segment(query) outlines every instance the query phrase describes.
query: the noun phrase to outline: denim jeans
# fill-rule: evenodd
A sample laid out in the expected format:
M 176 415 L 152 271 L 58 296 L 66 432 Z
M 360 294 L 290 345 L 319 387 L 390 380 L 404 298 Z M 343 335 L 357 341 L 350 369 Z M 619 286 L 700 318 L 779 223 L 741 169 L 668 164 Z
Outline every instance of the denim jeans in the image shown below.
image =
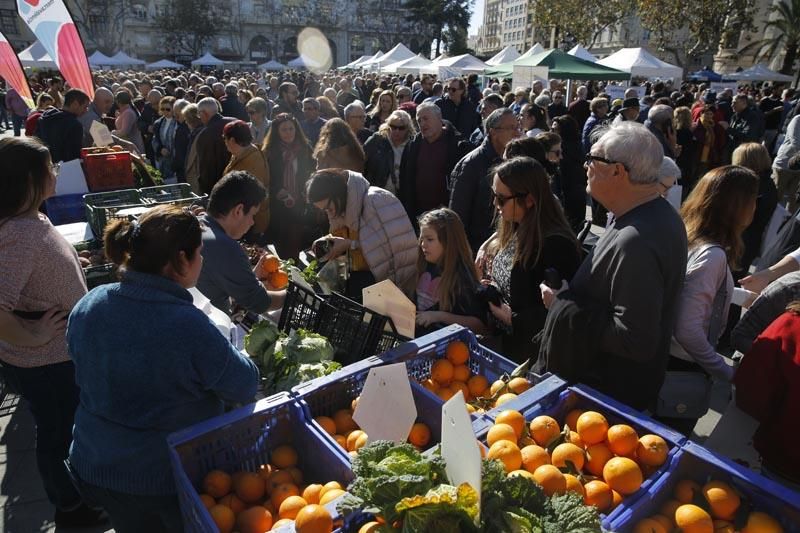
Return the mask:
M 67 458 L 72 438 L 72 431 L 75 411 L 79 402 L 79 390 L 75 383 L 73 362 L 67 361 L 62 363 L 30 368 L 23 368 L 3 363 L 3 368 L 8 385 L 20 394 L 28 403 L 36 425 L 36 456 L 38 469 L 49 501 L 59 510 L 68 511 L 78 507 L 82 502 L 80 497 L 69 476 L 63 461 Z
M 173 495 L 138 495 L 124 493 L 90 484 L 81 479 L 74 469 L 69 468 L 73 480 L 85 502 L 90 506 L 103 508 L 108 515 L 116 533 L 179 533 L 183 532 L 183 522 L 177 496 Z
M 12 112 L 12 121 L 14 132 L 14 136 L 18 137 L 21 136 L 21 132 L 24 127 L 25 122 L 27 117 L 18 115 Z

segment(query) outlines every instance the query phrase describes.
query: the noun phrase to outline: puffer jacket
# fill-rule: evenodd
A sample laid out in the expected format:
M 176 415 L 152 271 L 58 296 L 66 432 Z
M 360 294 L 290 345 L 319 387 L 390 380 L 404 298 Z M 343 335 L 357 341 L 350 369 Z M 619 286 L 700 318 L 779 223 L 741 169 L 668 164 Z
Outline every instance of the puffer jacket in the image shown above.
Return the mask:
M 331 232 L 344 226 L 351 229 L 358 228 L 360 249 L 376 281 L 390 280 L 407 294 L 413 293 L 416 277 L 416 263 L 418 255 L 416 234 L 403 206 L 393 194 L 381 188 L 372 186 L 361 174 L 349 171 L 347 202 L 344 216 L 331 220 Z

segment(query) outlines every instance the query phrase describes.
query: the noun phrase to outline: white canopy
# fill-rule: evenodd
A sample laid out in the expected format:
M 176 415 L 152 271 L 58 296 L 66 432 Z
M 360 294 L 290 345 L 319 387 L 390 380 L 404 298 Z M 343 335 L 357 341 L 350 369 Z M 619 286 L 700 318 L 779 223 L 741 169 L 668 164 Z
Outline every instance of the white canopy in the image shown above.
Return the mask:
M 269 61 L 259 65 L 259 69 L 270 71 L 285 70 L 287 66 L 273 59 Z
M 632 77 L 655 78 L 660 78 L 664 79 L 668 78 L 679 79 L 683 77 L 683 68 L 665 62 L 655 57 L 643 48 L 624 48 L 607 57 L 596 62 L 599 64 L 619 70 L 630 73 Z
M 442 53 L 432 61 L 435 64 L 439 64 L 437 63 L 449 57 L 446 53 Z
M 113 59 L 107 56 L 98 50 L 91 54 L 88 58 L 89 66 L 96 67 L 109 66 L 117 64 Z
M 175 69 L 181 69 L 185 68 L 182 64 L 171 61 L 167 59 L 164 59 L 148 64 L 146 66 L 147 69 L 162 69 L 166 68 Z
M 487 64 L 475 57 L 469 54 L 464 54 L 457 56 L 444 58 L 438 62 L 433 62 L 430 66 L 420 68 L 420 73 L 435 74 L 439 73 L 438 67 L 445 67 L 449 69 L 459 70 L 468 73 L 482 73 L 488 66 Z
M 432 65 L 432 63 L 430 59 L 423 57 L 421 54 L 402 61 L 388 65 L 383 70 L 388 73 L 405 74 L 411 73 L 412 74 L 418 75 L 421 68 Z
M 415 54 L 402 43 L 399 43 L 386 53 L 379 57 L 377 55 L 371 60 L 363 63 L 358 66 L 369 69 L 375 69 L 382 68 L 397 62 L 415 57 Z
M 723 75 L 723 79 L 727 79 L 741 81 L 774 81 L 789 82 L 793 81 L 793 77 L 772 70 L 764 65 L 759 63 L 745 70 L 730 74 Z
M 578 58 L 593 62 L 598 62 L 597 58 L 587 50 L 581 45 L 577 44 L 567 53 Z
M 56 69 L 58 68 L 54 60 L 49 55 L 43 46 L 39 41 L 35 41 L 33 44 L 18 54 L 19 59 L 23 67 L 46 68 Z
M 288 66 L 294 68 L 317 68 L 322 66 L 312 59 L 302 55 L 288 62 Z
M 124 52 L 121 51 L 116 54 L 110 58 L 117 65 L 145 65 L 145 61 L 131 57 Z
M 373 56 L 367 55 L 362 55 L 362 56 L 355 60 L 341 67 L 339 67 L 340 69 L 349 68 L 353 68 L 360 64 L 373 58 Z
M 191 64 L 193 66 L 219 66 L 224 65 L 225 62 L 217 58 L 208 52 L 201 57 L 192 61 Z
M 490 59 L 486 61 L 486 64 L 491 66 L 511 62 L 519 58 L 520 56 L 519 52 L 512 46 L 507 46 Z
M 528 50 L 523 54 L 516 59 L 518 60 L 527 58 L 536 55 L 545 51 L 544 47 L 539 43 L 537 42 Z

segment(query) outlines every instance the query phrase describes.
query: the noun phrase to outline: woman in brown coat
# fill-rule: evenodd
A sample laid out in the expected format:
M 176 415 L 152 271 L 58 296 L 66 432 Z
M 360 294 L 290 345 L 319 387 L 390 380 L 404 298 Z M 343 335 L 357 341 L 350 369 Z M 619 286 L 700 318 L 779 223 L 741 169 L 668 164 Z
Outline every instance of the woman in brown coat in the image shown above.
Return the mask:
M 270 181 L 270 175 L 266 160 L 262 151 L 252 143 L 253 139 L 249 125 L 241 120 L 237 120 L 224 125 L 223 136 L 227 150 L 231 153 L 231 159 L 224 170 L 224 174 L 237 170 L 249 172 L 262 183 L 267 191 L 269 191 Z M 264 235 L 269 225 L 270 219 L 269 197 L 267 195 L 263 200 L 254 220 L 254 224 L 249 233 L 259 244 L 264 244 Z

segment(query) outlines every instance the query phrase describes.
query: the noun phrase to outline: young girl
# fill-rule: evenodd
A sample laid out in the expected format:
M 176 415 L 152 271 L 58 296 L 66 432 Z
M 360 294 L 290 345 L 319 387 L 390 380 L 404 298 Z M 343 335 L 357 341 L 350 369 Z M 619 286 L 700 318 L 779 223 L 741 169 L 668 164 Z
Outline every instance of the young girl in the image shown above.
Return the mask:
M 472 260 L 472 255 L 461 220 L 455 212 L 445 207 L 424 213 L 419 219 L 420 237 L 418 268 L 418 280 L 416 294 L 418 336 L 443 326 L 453 324 L 460 324 L 479 334 L 484 332 L 487 309 L 477 296 L 476 291 L 479 285 L 478 275 Z

